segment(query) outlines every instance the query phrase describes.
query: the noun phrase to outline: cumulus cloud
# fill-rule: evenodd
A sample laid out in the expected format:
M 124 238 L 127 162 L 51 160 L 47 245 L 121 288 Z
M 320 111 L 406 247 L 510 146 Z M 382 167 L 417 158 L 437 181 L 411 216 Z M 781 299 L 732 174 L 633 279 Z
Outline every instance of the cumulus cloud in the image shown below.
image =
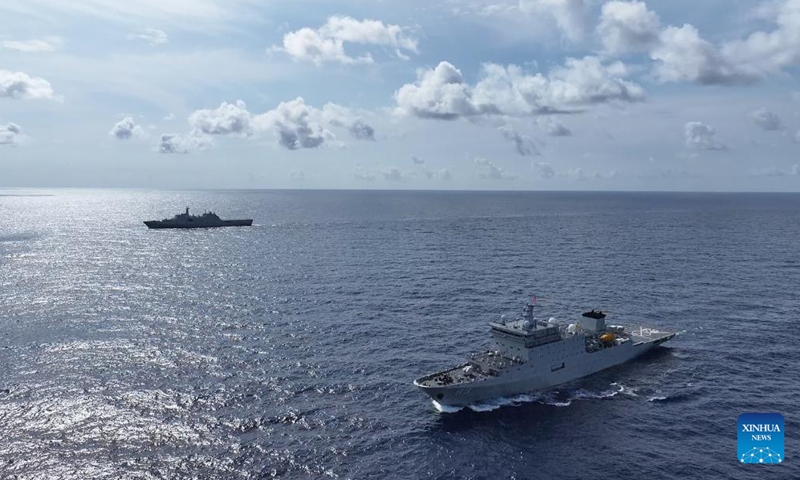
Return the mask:
M 375 133 L 374 128 L 366 123 L 362 120 L 357 120 L 352 123 L 348 129 L 351 135 L 355 138 L 359 140 L 371 141 L 375 141 Z
M 234 134 L 244 136 L 250 136 L 253 132 L 253 127 L 251 123 L 251 115 L 247 109 L 246 104 L 240 100 L 233 104 L 223 102 L 219 108 L 213 110 L 209 109 L 204 109 L 198 110 L 192 113 L 189 118 L 189 123 L 193 130 L 199 132 L 212 135 L 221 135 Z
M 353 178 L 357 180 L 366 181 L 371 181 L 375 180 L 376 176 L 375 172 L 370 171 L 366 170 L 362 167 L 358 166 L 353 174 Z
M 539 129 L 551 136 L 572 136 L 572 131 L 561 122 L 551 116 L 547 116 L 545 117 L 539 117 L 536 119 L 536 123 Z
M 385 180 L 390 181 L 401 181 L 403 177 L 402 172 L 398 168 L 394 167 L 386 167 L 381 172 Z
M 50 83 L 45 79 L 38 77 L 32 77 L 22 72 L 13 72 L 0 69 L 0 98 L 25 99 L 43 99 L 58 100 L 54 93 Z
M 717 46 L 702 38 L 695 26 L 685 24 L 681 27 L 669 26 L 659 32 L 657 41 L 652 41 L 652 35 L 657 27 L 655 14 L 636 2 L 623 6 L 618 2 L 610 2 L 603 7 L 604 16 L 601 20 L 600 31 L 605 47 L 613 53 L 630 50 L 630 45 L 635 46 L 634 50 L 641 49 L 650 44 L 649 56 L 657 62 L 654 74 L 663 82 L 695 82 L 707 85 L 740 85 L 753 83 L 780 72 L 785 68 L 800 65 L 800 0 L 777 0 L 763 5 L 758 12 L 762 20 L 773 22 L 777 26 L 771 31 L 756 31 L 743 39 L 725 42 Z M 621 9 L 628 11 L 628 16 L 605 14 L 607 10 L 611 12 Z M 631 31 L 639 31 L 640 38 L 630 36 Z
M 129 139 L 135 136 L 143 136 L 144 132 L 141 127 L 135 124 L 134 119 L 130 117 L 126 117 L 115 124 L 109 132 L 109 135 L 121 140 Z
M 523 156 L 538 156 L 541 154 L 536 144 L 535 140 L 514 130 L 510 125 L 506 125 L 499 128 L 504 138 L 508 141 L 514 143 L 517 153 Z
M 150 46 L 157 46 L 169 43 L 168 42 L 168 36 L 165 32 L 158 29 L 152 28 L 146 28 L 140 32 L 133 34 L 129 35 L 127 39 L 134 39 L 143 40 L 147 42 Z
M 394 49 L 396 55 L 404 60 L 408 58 L 405 52 L 417 53 L 417 40 L 405 29 L 397 25 L 385 24 L 381 21 L 365 19 L 361 21 L 345 16 L 334 16 L 329 18 L 323 26 L 316 30 L 308 27 L 286 34 L 283 39 L 283 50 L 295 59 L 310 61 L 318 65 L 327 62 L 337 62 L 345 64 L 375 63 L 370 53 L 354 58 L 346 53 L 344 43 L 381 46 Z
M 533 164 L 534 167 L 537 173 L 541 178 L 548 179 L 554 178 L 556 174 L 552 165 L 546 162 L 539 162 Z
M 771 131 L 780 130 L 783 128 L 780 118 L 775 114 L 765 108 L 760 108 L 750 113 L 750 117 L 753 122 L 760 127 L 765 130 Z
M 701 122 L 689 122 L 685 124 L 685 140 L 688 147 L 707 150 L 728 150 L 727 146 L 715 139 L 716 132 L 714 128 Z
M 800 65 L 800 0 L 785 0 L 773 2 L 768 9 L 761 9 L 764 19 L 775 23 L 776 28 L 770 32 L 758 31 L 751 34 L 743 40 L 729 42 L 723 45 L 721 50 L 723 55 L 733 63 L 741 65 L 754 76 L 759 77 L 777 73 L 786 67 Z
M 403 85 L 395 94 L 398 113 L 445 120 L 482 115 L 511 115 L 520 116 L 561 111 L 565 109 L 614 101 L 636 102 L 645 99 L 642 87 L 624 79 L 628 74 L 627 68 L 620 61 L 605 65 L 598 57 L 588 56 L 582 59 L 567 58 L 564 65 L 551 70 L 547 76 L 537 73 L 532 76 L 513 64 L 507 67 L 489 63 L 483 66 L 481 79 L 474 87 L 465 82 L 460 71 L 448 62 L 442 62 L 433 69 L 419 71 L 417 82 Z
M 582 167 L 577 167 L 568 169 L 564 176 L 573 179 L 577 181 L 584 181 L 589 177 Z
M 481 113 L 480 108 L 472 101 L 472 88 L 465 83 L 460 71 L 448 62 L 442 62 L 431 70 L 423 70 L 418 72 L 418 79 L 416 83 L 403 85 L 395 94 L 395 99 L 399 110 L 405 113 L 425 118 L 430 118 L 450 120 L 465 116 L 470 116 Z
M 199 150 L 204 150 L 214 143 L 210 138 L 202 135 L 192 134 L 185 135 L 183 134 L 162 134 L 160 140 L 158 147 L 159 153 L 170 154 L 187 154 Z
M 759 77 L 745 64 L 732 61 L 721 53 L 718 49 L 707 41 L 701 38 L 697 30 L 694 26 L 686 24 L 682 27 L 668 27 L 660 35 L 660 42 L 650 53 L 651 58 L 659 62 L 655 71 L 659 79 L 666 82 L 696 82 L 708 85 L 714 84 L 731 85 L 754 83 Z
M 425 169 L 424 174 L 427 179 L 446 180 L 450 180 L 452 177 L 451 172 L 446 168 L 442 168 L 440 169 Z
M 506 180 L 515 179 L 516 175 L 506 173 L 502 169 L 491 162 L 481 157 L 474 158 L 474 164 L 485 167 L 485 171 L 479 173 L 479 177 L 484 179 L 501 180 Z
M 9 40 L 0 42 L 0 47 L 3 49 L 14 50 L 26 53 L 34 53 L 51 52 L 60 49 L 64 42 L 61 37 L 54 36 L 51 36 L 40 39 L 34 39 L 23 41 L 17 41 Z
M 0 145 L 18 146 L 19 144 L 20 137 L 22 133 L 20 127 L 13 123 L 8 123 L 4 125 L 0 124 Z
M 421 165 L 425 163 L 426 162 L 422 159 L 416 156 L 412 156 L 411 159 L 413 163 L 417 165 Z
M 321 111 L 307 105 L 302 97 L 298 97 L 297 99 L 279 104 L 275 109 L 258 116 L 257 123 L 263 127 L 274 131 L 280 145 L 287 149 L 292 150 L 320 147 L 327 141 L 336 137 L 321 124 Z
M 301 96 L 294 100 L 280 103 L 276 108 L 260 114 L 251 113 L 244 102 L 240 100 L 233 103 L 223 102 L 218 108 L 197 110 L 190 115 L 188 121 L 192 129 L 190 134 L 196 137 L 206 135 L 234 135 L 242 137 L 248 137 L 271 130 L 275 135 L 279 145 L 290 150 L 318 148 L 337 137 L 327 127 L 343 127 L 357 140 L 375 141 L 375 130 L 350 109 L 331 103 L 326 104 L 322 109 L 307 105 Z
M 660 31 L 660 21 L 658 15 L 647 9 L 646 4 L 642 2 L 611 1 L 602 5 L 600 21 L 597 30 L 606 52 L 614 55 L 637 52 L 645 52 L 658 43 Z
M 755 170 L 751 172 L 751 176 L 772 177 L 779 177 L 800 176 L 800 164 L 795 164 L 787 170 L 782 169 L 777 167 L 771 167 Z
M 329 126 L 346 128 L 352 137 L 358 140 L 367 141 L 375 141 L 375 132 L 373 127 L 360 118 L 350 109 L 333 103 L 327 103 L 323 108 L 321 112 L 321 121 Z
M 520 10 L 527 13 L 535 15 L 543 15 L 547 14 L 552 15 L 557 25 L 569 40 L 576 42 L 583 40 L 590 29 L 591 24 L 588 7 L 584 0 L 520 0 Z

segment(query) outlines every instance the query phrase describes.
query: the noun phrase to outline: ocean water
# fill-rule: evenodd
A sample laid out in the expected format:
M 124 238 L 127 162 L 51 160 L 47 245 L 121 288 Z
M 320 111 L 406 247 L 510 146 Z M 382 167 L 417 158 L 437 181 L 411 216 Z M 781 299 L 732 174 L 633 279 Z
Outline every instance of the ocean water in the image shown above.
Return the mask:
M 556 479 L 800 478 L 800 341 L 800 195 L 780 194 L 217 191 L 6 190 L 0 193 L 0 479 L 312 478 Z M 568 319 L 591 307 L 609 311 L 614 322 L 679 331 L 677 338 L 641 359 L 558 388 L 441 412 L 412 385 L 413 378 L 453 365 L 489 344 L 487 323 L 503 314 L 517 314 L 530 294 L 537 295 L 540 315 Z M 736 462 L 736 420 L 741 412 L 782 412 L 786 421 L 786 462 L 777 466 L 747 466 Z M 212 209 L 225 218 L 255 218 L 254 227 L 193 231 L 149 231 L 141 221 L 171 216 L 186 207 Z

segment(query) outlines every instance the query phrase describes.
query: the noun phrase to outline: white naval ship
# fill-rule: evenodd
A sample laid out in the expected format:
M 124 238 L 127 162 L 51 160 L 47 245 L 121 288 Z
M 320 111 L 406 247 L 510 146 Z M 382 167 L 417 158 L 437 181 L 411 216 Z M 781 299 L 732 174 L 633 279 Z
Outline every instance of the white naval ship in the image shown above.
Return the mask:
M 583 377 L 630 360 L 673 338 L 676 334 L 643 327 L 629 331 L 618 325 L 606 325 L 604 313 L 594 310 L 584 313 L 579 321 L 564 324 L 553 318 L 542 320 L 534 317 L 534 303 L 529 301 L 521 318 L 508 321 L 501 317 L 501 323 L 490 323 L 494 344 L 492 350 L 473 354 L 467 362 L 450 369 L 427 375 L 414 381 L 414 385 L 420 388 L 438 404 L 452 406 L 466 406 L 480 401 L 545 389 Z
M 227 220 L 222 220 L 219 216 L 212 212 L 206 212 L 202 215 L 190 215 L 188 206 L 184 213 L 178 214 L 171 219 L 144 221 L 144 224 L 151 229 L 158 229 L 177 228 L 181 229 L 194 228 L 210 228 L 236 226 L 252 226 L 253 219 Z

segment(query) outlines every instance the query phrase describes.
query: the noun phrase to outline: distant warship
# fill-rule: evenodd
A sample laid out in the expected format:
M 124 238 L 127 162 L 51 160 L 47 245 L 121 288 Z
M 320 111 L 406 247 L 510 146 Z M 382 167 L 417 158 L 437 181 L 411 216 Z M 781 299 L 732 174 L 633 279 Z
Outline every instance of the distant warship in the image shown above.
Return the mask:
M 158 229 L 177 228 L 181 229 L 194 228 L 208 228 L 238 226 L 252 226 L 253 219 L 227 220 L 222 220 L 214 212 L 207 212 L 199 216 L 189 214 L 189 208 L 187 207 L 185 213 L 177 214 L 171 219 L 166 219 L 159 221 L 144 221 L 144 224 L 151 229 Z
M 450 369 L 424 376 L 414 381 L 414 385 L 420 388 L 438 404 L 453 406 L 465 406 L 484 400 L 549 388 L 628 361 L 673 338 L 676 334 L 643 327 L 628 332 L 620 325 L 606 325 L 604 313 L 594 310 L 584 313 L 581 319 L 572 323 L 562 323 L 553 318 L 542 320 L 533 317 L 534 304 L 529 301 L 521 318 L 509 321 L 502 319 L 500 323 L 490 323 L 494 344 L 492 350 L 473 354 L 467 362 Z

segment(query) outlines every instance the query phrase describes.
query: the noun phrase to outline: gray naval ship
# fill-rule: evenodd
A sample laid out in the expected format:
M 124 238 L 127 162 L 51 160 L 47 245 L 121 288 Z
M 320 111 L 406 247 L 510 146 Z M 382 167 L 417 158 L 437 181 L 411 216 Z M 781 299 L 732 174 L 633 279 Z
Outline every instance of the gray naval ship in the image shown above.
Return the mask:
M 202 215 L 198 216 L 189 214 L 189 208 L 187 207 L 185 213 L 177 214 L 171 219 L 166 219 L 159 221 L 144 221 L 144 224 L 151 229 L 159 229 L 178 228 L 182 229 L 193 228 L 208 228 L 238 226 L 252 226 L 253 219 L 227 220 L 223 220 L 213 212 L 206 212 Z
M 543 320 L 534 317 L 534 305 L 529 301 L 521 318 L 507 321 L 501 317 L 501 323 L 490 323 L 494 348 L 485 352 L 473 354 L 467 362 L 450 369 L 427 375 L 415 380 L 414 384 L 431 397 L 438 405 L 465 406 L 484 400 L 546 389 L 631 360 L 673 338 L 676 334 L 643 327 L 629 331 L 618 325 L 606 325 L 604 313 L 594 310 L 584 313 L 579 321 L 566 324 L 555 319 Z

